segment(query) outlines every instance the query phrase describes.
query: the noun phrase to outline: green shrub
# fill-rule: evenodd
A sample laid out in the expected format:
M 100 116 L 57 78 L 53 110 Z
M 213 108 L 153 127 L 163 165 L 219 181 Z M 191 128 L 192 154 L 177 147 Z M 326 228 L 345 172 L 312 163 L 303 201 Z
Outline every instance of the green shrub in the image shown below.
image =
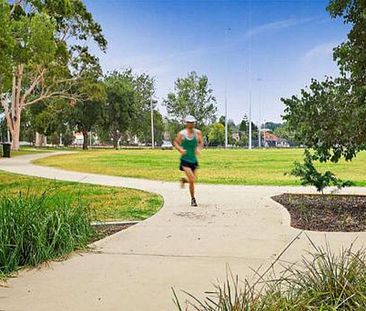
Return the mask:
M 5 275 L 23 266 L 34 266 L 41 262 L 63 256 L 78 248 L 82 248 L 86 246 L 94 234 L 94 231 L 90 224 L 91 217 L 89 208 L 85 203 L 80 200 L 74 201 L 55 195 L 50 195 L 44 194 L 40 196 L 19 194 L 18 196 L 4 196 L 0 198 L 0 276 Z
M 332 172 L 328 171 L 321 173 L 316 169 L 313 163 L 313 157 L 309 151 L 305 149 L 304 156 L 304 164 L 297 162 L 294 163 L 295 167 L 293 169 L 290 173 L 291 176 L 299 177 L 302 185 L 311 185 L 316 187 L 317 191 L 324 193 L 323 192 L 326 187 L 335 186 L 339 189 L 345 187 L 351 186 L 354 184 L 350 181 L 344 181 L 336 177 Z
M 337 257 L 329 250 L 318 249 L 314 254 L 303 259 L 301 266 L 288 265 L 280 275 L 260 276 L 253 286 L 248 281 L 240 282 L 237 277 L 229 277 L 224 285 L 218 285 L 213 292 L 206 293 L 206 298 L 201 300 L 188 293 L 189 300 L 184 309 L 173 289 L 174 301 L 179 310 L 222 311 L 250 311 L 307 310 L 321 310 L 325 311 L 336 310 L 362 311 L 366 309 L 366 251 L 354 252 L 350 249 L 342 251 Z

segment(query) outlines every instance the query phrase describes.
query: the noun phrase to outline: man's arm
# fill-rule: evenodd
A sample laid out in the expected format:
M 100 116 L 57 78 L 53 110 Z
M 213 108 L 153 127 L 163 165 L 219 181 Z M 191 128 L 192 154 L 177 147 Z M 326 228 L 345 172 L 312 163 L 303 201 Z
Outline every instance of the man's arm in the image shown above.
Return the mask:
M 183 155 L 185 154 L 186 150 L 181 147 L 182 139 L 182 134 L 180 133 L 178 133 L 173 143 L 175 148 L 176 148 L 179 153 Z

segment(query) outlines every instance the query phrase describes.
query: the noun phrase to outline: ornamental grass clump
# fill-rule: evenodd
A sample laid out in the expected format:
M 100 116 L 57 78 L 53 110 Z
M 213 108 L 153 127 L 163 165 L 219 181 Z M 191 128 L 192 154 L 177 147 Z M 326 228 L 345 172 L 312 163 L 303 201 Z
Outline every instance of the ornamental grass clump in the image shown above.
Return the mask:
M 283 310 L 294 311 L 321 310 L 325 311 L 336 310 L 358 311 L 366 310 L 366 253 L 364 249 L 353 253 L 351 248 L 336 255 L 327 249 L 316 248 L 313 254 L 308 254 L 299 265 L 286 265 L 280 274 L 262 275 L 257 274 L 258 280 L 251 284 L 247 281 L 240 282 L 237 277 L 229 276 L 224 284 L 217 285 L 214 291 L 205 293 L 205 298 L 199 298 L 189 293 L 184 292 L 188 297 L 184 306 L 173 289 L 175 303 L 179 311 L 187 310 L 206 311 L 274 311 Z
M 90 242 L 95 233 L 91 225 L 91 215 L 89 207 L 86 203 L 80 200 L 73 200 L 55 195 L 45 194 L 41 195 L 21 194 L 0 197 L 0 276 L 4 276 L 21 267 L 26 266 L 34 266 L 44 261 L 64 256 L 76 249 L 83 248 Z

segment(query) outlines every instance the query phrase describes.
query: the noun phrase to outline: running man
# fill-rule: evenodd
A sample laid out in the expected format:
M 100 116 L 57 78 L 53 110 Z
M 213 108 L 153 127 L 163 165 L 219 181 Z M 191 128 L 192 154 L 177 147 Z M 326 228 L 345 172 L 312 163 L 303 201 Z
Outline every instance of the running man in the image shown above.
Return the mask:
M 181 156 L 180 163 L 180 170 L 185 172 L 187 178 L 182 178 L 181 182 L 183 187 L 185 183 L 189 183 L 189 187 L 191 198 L 191 206 L 198 206 L 195 197 L 195 189 L 196 171 L 198 164 L 197 155 L 199 155 L 204 146 L 202 135 L 201 131 L 195 128 L 196 119 L 192 116 L 186 116 L 185 121 L 186 125 L 184 130 L 180 131 L 174 141 L 174 145 L 176 149 L 180 152 Z

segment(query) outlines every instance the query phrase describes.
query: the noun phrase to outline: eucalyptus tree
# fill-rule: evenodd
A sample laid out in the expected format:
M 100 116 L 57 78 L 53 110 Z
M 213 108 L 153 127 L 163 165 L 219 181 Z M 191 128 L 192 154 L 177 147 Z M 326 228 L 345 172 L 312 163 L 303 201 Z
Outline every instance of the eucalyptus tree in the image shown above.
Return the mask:
M 1 69 L 6 68 L 2 72 L 0 81 L 1 103 L 12 138 L 12 149 L 18 149 L 22 111 L 27 107 L 42 102 L 50 102 L 54 98 L 66 98 L 72 105 L 80 94 L 73 93 L 73 88 L 80 75 L 80 70 L 87 64 L 97 63 L 98 59 L 90 53 L 87 44 L 92 39 L 104 52 L 107 43 L 102 33 L 101 26 L 95 22 L 91 14 L 81 0 L 16 0 L 12 2 L 0 0 L 1 11 L 0 19 L 5 22 L 1 25 L 0 36 L 0 45 L 6 45 L 0 62 Z M 8 41 L 10 33 L 12 39 Z

